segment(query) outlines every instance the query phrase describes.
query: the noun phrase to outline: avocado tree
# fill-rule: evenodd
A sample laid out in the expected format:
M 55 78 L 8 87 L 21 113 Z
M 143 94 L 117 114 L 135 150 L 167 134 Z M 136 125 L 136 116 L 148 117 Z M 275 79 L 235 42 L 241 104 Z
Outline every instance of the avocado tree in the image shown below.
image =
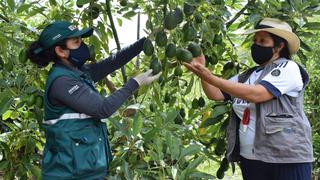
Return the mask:
M 206 65 L 213 73 L 226 79 L 253 65 L 247 52 L 252 37 L 238 36 L 242 31 L 251 27 L 264 17 L 276 17 L 288 22 L 301 39 L 301 49 L 294 59 L 307 66 L 314 64 L 313 48 L 319 40 L 315 35 L 320 28 L 319 17 L 319 0 L 313 0 L 247 0 L 156 0 L 152 1 L 134 0 L 107 1 L 85 0 L 20 1 L 9 0 L 0 2 L 0 78 L 0 113 L 1 117 L 0 156 L 0 172 L 6 180 L 18 177 L 23 179 L 40 178 L 41 154 L 45 142 L 41 125 L 43 114 L 42 99 L 45 80 L 50 67 L 38 69 L 26 59 L 25 49 L 29 43 L 37 37 L 39 30 L 53 20 L 69 20 L 83 27 L 94 26 L 95 34 L 87 39 L 94 62 L 112 53 L 109 47 L 110 40 L 114 40 L 118 49 L 121 49 L 116 24 L 122 25 L 123 19 L 132 19 L 139 11 L 148 18 L 144 30 L 147 34 L 147 40 L 145 41 L 140 66 L 133 62 L 129 63 L 118 72 L 112 74 L 97 84 L 99 92 L 103 95 L 111 93 L 128 79 L 144 69 L 151 68 L 155 73 L 162 72 L 159 81 L 148 87 L 143 87 L 116 113 L 105 121 L 108 125 L 114 156 L 110 169 L 109 179 L 204 179 L 223 178 L 226 171 L 230 168 L 234 171 L 235 166 L 228 163 L 225 157 L 226 147 L 226 128 L 229 123 L 229 102 L 214 102 L 207 99 L 201 89 L 200 80 L 183 67 L 182 62 L 190 62 L 192 58 L 204 54 L 206 58 Z M 208 173 L 202 171 L 197 166 L 216 161 L 219 165 Z M 310 117 L 318 117 L 319 113 L 310 106 Z M 314 90 L 318 86 L 310 86 L 309 97 Z M 319 71 L 318 67 L 313 66 L 313 71 Z M 313 101 L 314 105 L 319 105 L 319 102 Z M 314 42 L 311 38 L 318 39 Z

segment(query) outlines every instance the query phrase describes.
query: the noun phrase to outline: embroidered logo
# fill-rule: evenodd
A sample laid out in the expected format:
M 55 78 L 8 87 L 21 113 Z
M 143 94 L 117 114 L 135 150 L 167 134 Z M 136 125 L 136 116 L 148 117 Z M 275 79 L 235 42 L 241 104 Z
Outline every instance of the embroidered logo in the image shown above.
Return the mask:
M 61 34 L 58 34 L 51 39 L 54 40 L 55 40 L 61 37 Z
M 74 92 L 80 88 L 78 87 L 80 86 L 77 85 L 73 86 L 70 90 L 69 88 L 68 92 L 70 95 L 74 93 Z
M 279 76 L 281 73 L 282 72 L 278 69 L 276 69 L 272 71 L 271 74 L 273 76 Z
M 74 25 L 70 25 L 68 28 L 72 31 L 73 31 L 78 28 Z

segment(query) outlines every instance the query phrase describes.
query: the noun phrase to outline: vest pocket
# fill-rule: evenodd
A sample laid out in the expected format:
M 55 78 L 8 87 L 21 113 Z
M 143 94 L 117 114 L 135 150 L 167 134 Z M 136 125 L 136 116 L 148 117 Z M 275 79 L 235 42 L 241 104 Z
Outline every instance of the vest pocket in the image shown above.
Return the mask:
M 295 119 L 292 115 L 286 114 L 280 114 L 276 115 L 267 115 L 265 118 L 265 126 L 266 142 L 265 140 L 266 145 L 276 153 L 281 156 L 286 156 L 287 152 L 290 148 L 292 146 L 296 144 L 296 123 Z
M 98 171 L 107 170 L 107 165 L 105 147 L 105 143 L 102 131 L 100 128 L 92 127 L 88 127 L 78 131 L 68 133 L 71 138 L 72 142 L 73 165 L 74 167 L 76 175 L 83 175 L 90 172 L 90 173 Z

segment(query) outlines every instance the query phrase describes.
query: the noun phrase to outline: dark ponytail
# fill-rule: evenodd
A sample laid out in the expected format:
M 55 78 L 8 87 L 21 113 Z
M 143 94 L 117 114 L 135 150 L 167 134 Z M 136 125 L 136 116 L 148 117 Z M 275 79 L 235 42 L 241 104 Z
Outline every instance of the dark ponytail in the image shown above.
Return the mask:
M 276 47 L 280 47 L 280 44 L 283 43 L 284 43 L 284 47 L 283 48 L 280 52 L 280 54 L 279 52 L 280 57 L 288 59 L 291 59 L 291 56 L 289 51 L 288 44 L 287 40 L 284 39 L 274 34 L 270 33 L 271 36 L 274 42 L 274 46 Z
M 61 46 L 64 50 L 66 47 L 66 40 L 62 40 L 51 47 L 40 52 L 41 53 L 35 54 L 35 52 L 34 51 L 39 48 L 42 47 L 39 41 L 35 41 L 30 44 L 28 49 L 27 52 L 27 56 L 31 61 L 31 62 L 35 64 L 40 68 L 45 67 L 51 62 L 55 62 L 59 61 L 59 57 L 57 55 L 55 51 L 55 47 L 57 46 Z

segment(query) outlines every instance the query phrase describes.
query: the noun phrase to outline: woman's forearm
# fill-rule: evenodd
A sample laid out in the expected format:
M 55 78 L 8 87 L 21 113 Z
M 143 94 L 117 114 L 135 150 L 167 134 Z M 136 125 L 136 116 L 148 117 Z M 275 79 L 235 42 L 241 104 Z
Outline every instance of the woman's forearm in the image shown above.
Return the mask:
M 141 38 L 141 39 L 132 44 L 131 45 L 120 50 L 116 53 L 112 55 L 111 54 L 108 58 L 97 63 L 89 64 L 88 67 L 91 77 L 95 82 L 98 81 L 106 76 L 111 73 L 120 68 L 130 61 L 140 53 L 143 49 L 143 44 L 145 40 L 145 38 Z
M 257 84 L 259 85 L 249 85 L 241 83 L 234 82 L 223 79 L 213 75 L 210 76 L 205 78 L 204 81 L 206 81 L 211 85 L 235 97 L 255 103 L 263 102 L 269 100 L 273 98 L 273 96 L 264 86 Z
M 207 97 L 211 100 L 224 100 L 224 97 L 220 89 L 212 85 L 205 81 L 201 80 L 202 87 Z

